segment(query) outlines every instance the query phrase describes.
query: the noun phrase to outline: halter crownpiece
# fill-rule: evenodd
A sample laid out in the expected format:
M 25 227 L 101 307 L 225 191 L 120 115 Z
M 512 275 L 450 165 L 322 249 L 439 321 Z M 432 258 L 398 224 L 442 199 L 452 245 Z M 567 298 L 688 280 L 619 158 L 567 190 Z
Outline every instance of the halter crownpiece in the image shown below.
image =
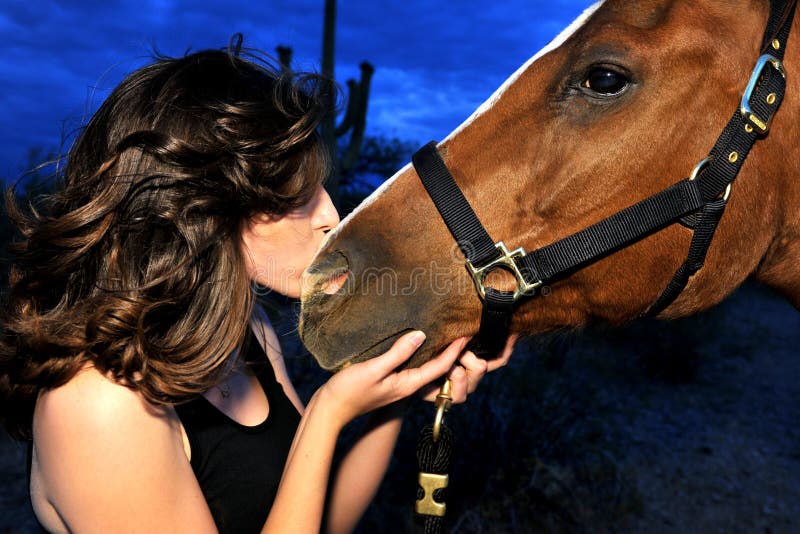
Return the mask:
M 487 233 L 438 153 L 436 142 L 430 142 L 413 155 L 412 161 L 420 179 L 466 258 L 466 264 L 483 304 L 480 331 L 470 348 L 486 357 L 497 353 L 504 345 L 515 303 L 523 297 L 532 297 L 544 285 L 636 242 L 677 221 L 693 229 L 693 235 L 686 260 L 644 315 L 653 316 L 661 312 L 679 296 L 692 276 L 703 267 L 707 252 L 730 195 L 733 183 L 755 142 L 768 133 L 774 116 L 784 97 L 786 88 L 786 71 L 782 61 L 798 0 L 772 0 L 760 55 L 742 97 L 740 105 L 721 133 L 709 154 L 695 168 L 690 177 L 607 218 L 576 233 L 529 253 L 520 247 L 510 252 L 503 241 L 495 242 Z M 498 268 L 514 274 L 517 285 L 514 291 L 499 291 L 485 285 L 486 276 Z

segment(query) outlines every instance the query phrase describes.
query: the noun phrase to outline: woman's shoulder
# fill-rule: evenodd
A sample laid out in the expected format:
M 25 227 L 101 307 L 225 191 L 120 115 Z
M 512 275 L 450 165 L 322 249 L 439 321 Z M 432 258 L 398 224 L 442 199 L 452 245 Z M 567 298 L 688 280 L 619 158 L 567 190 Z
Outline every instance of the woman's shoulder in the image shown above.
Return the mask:
M 46 461 L 48 457 L 59 458 L 59 465 L 64 465 L 63 461 L 71 458 L 78 462 L 90 461 L 93 456 L 123 458 L 137 447 L 145 447 L 149 456 L 158 457 L 164 448 L 183 447 L 180 422 L 173 407 L 165 406 L 156 406 L 146 400 L 142 394 L 134 389 L 118 383 L 91 365 L 86 365 L 66 384 L 42 392 L 37 400 L 33 420 L 33 433 L 35 449 L 40 459 Z
M 72 530 L 107 525 L 110 532 L 134 519 L 131 510 L 150 510 L 150 516 L 134 518 L 136 522 L 167 524 L 176 519 L 175 511 L 180 511 L 182 518 L 194 514 L 202 524 L 208 524 L 210 517 L 184 451 L 179 421 L 172 407 L 151 405 L 138 391 L 117 383 L 88 365 L 65 384 L 42 393 L 37 401 L 33 423 L 34 450 L 31 477 L 31 495 L 37 515 L 44 523 L 57 518 Z
M 136 390 L 116 382 L 102 373 L 92 365 L 85 365 L 75 376 L 62 386 L 43 391 L 38 398 L 34 415 L 34 435 L 39 434 L 36 429 L 42 429 L 53 425 L 68 426 L 95 431 L 124 431 L 130 424 L 149 422 L 158 426 L 172 420 L 171 408 L 152 405 Z M 137 430 L 146 430 L 147 425 Z

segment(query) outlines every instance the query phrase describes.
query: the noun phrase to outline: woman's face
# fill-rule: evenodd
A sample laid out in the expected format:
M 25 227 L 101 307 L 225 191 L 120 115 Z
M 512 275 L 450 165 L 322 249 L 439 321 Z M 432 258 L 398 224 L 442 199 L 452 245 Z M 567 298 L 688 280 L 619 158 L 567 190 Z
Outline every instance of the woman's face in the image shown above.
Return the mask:
M 338 224 L 339 216 L 329 196 L 322 186 L 319 186 L 312 199 L 305 205 L 279 217 L 264 215 L 255 216 L 245 223 L 242 232 L 242 241 L 243 251 L 250 279 L 259 284 L 288 296 L 296 298 L 300 296 L 300 278 L 302 273 L 310 264 L 320 247 L 327 231 Z

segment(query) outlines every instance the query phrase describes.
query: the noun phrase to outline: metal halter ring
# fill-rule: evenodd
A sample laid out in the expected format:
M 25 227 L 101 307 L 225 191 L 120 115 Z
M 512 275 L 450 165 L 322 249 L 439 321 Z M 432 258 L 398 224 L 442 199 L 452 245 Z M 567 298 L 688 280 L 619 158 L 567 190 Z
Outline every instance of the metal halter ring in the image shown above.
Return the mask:
M 523 257 L 527 254 L 524 249 L 520 247 L 510 252 L 503 241 L 498 241 L 495 246 L 501 255 L 487 264 L 481 267 L 475 267 L 468 258 L 466 262 L 468 270 L 474 281 L 480 297 L 484 301 L 486 297 L 486 290 L 484 284 L 486 276 L 492 271 L 497 268 L 501 268 L 508 271 L 514 275 L 517 285 L 514 291 L 513 299 L 515 303 L 523 295 L 533 295 L 537 289 L 543 285 L 542 281 L 531 283 L 526 281 L 515 260 Z
M 691 172 L 688 179 L 691 181 L 695 180 L 706 166 L 708 166 L 715 157 L 711 155 L 698 162 Z M 732 182 L 727 184 L 726 188 L 722 196 L 722 200 L 727 203 L 731 195 L 732 189 Z

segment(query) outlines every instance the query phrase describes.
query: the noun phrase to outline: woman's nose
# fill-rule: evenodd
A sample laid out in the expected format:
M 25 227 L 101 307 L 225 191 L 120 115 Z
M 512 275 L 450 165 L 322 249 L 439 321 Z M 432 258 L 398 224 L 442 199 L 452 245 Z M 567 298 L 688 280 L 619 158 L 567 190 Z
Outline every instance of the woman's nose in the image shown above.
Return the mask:
M 318 196 L 313 215 L 313 222 L 316 229 L 329 230 L 333 228 L 339 223 L 340 219 L 337 211 L 327 191 L 320 185 Z

